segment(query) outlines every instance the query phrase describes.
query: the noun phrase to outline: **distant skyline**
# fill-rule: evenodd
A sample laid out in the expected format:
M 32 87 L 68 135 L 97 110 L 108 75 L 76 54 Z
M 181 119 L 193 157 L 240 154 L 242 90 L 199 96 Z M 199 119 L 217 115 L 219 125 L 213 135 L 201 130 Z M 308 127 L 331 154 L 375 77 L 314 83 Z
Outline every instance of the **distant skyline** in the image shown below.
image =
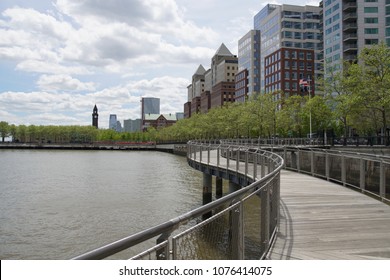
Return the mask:
M 187 88 L 193 74 L 201 63 L 208 70 L 211 58 L 221 43 L 225 43 L 232 53 L 237 54 L 237 41 L 253 27 L 253 16 L 267 4 L 318 5 L 320 1 L 310 1 L 286 0 L 282 1 L 246 0 L 241 1 L 227 0 L 152 0 L 148 1 L 138 0 L 129 1 L 125 0 L 108 1 L 86 0 L 0 0 L 0 121 L 6 121 L 13 124 L 58 125 L 91 125 L 91 113 L 95 104 L 99 107 L 99 128 L 108 128 L 109 114 L 116 114 L 119 120 L 141 118 L 141 97 L 153 97 L 160 98 L 161 114 L 183 112 L 183 105 L 187 99 Z

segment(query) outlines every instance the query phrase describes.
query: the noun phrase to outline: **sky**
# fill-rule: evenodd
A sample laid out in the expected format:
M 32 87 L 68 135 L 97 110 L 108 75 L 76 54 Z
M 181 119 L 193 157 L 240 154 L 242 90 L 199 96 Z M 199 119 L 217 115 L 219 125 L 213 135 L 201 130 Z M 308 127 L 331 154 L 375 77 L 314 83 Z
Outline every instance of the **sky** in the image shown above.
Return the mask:
M 313 5 L 318 6 L 319 0 L 196 0 L 37 0 L 0 0 L 0 120 L 17 125 L 91 125 L 93 106 L 97 105 L 99 112 L 99 128 L 108 128 L 109 114 L 116 114 L 119 121 L 141 118 L 140 97 L 160 97 L 160 110 L 162 114 L 181 112 L 187 99 L 187 87 L 190 83 L 192 76 L 201 63 L 208 70 L 212 56 L 223 42 L 233 54 L 237 54 L 237 44 L 239 39 L 253 28 L 253 16 L 269 3 L 278 4 Z

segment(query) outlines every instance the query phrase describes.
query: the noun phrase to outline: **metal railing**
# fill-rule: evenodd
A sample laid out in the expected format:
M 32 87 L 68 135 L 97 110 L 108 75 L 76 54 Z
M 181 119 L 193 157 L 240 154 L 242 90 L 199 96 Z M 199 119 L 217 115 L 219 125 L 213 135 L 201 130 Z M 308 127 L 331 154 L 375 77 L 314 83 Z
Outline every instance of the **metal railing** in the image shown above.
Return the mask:
M 296 171 L 318 177 L 350 187 L 375 197 L 387 203 L 390 203 L 390 157 L 379 155 L 353 152 L 344 150 L 320 149 L 314 146 L 323 146 L 321 142 L 324 139 L 291 138 L 283 139 L 244 139 L 222 140 L 222 143 L 246 145 L 255 148 L 264 148 L 268 147 L 271 151 L 278 154 L 284 159 L 285 169 Z M 357 142 L 353 142 L 351 137 L 341 140 L 347 140 L 349 145 L 357 145 L 361 144 L 368 145 L 374 144 L 384 146 L 388 139 L 385 137 L 377 138 L 355 138 Z M 344 146 L 345 143 L 334 140 L 333 142 L 340 143 Z
M 386 202 L 390 202 L 390 157 L 344 151 L 337 151 L 324 149 L 283 147 L 278 149 L 274 147 L 273 152 L 277 153 L 283 157 L 285 161 L 285 168 L 314 176 L 319 177 L 351 187 L 378 198 Z
M 385 136 L 366 136 L 364 137 L 327 137 L 326 139 L 322 137 L 308 138 L 281 138 L 277 137 L 271 138 L 259 138 L 251 139 L 253 138 L 232 139 L 218 140 L 222 143 L 229 144 L 227 143 L 238 145 L 248 145 L 261 147 L 268 146 L 273 146 L 271 147 L 280 146 L 352 146 L 360 147 L 381 146 L 390 146 L 390 138 Z
M 132 235 L 81 255 L 73 259 L 103 259 L 140 244 L 150 244 L 151 239 L 156 244 L 134 254 L 131 259 L 261 259 L 265 257 L 277 233 L 279 216 L 280 180 L 280 171 L 283 165 L 283 158 L 273 153 L 255 148 L 242 147 L 230 145 L 189 142 L 187 152 L 188 161 L 190 165 L 199 170 L 234 180 L 242 186 L 240 189 L 209 203 L 156 226 Z M 210 218 L 204 219 L 205 213 L 213 213 Z

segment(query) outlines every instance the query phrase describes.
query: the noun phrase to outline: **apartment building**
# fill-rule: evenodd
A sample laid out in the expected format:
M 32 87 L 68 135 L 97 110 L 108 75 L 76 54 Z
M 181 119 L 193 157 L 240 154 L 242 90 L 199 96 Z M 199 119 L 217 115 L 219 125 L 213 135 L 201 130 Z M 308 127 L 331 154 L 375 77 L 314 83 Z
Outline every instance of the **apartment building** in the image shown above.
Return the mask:
M 211 68 L 207 72 L 201 64 L 192 77 L 192 83 L 187 88 L 188 99 L 184 106 L 184 114 L 185 118 L 191 117 L 193 114 L 201 112 L 203 113 L 207 113 L 209 109 L 222 106 L 227 102 L 234 102 L 235 90 L 235 78 L 238 68 L 238 60 L 237 56 L 232 54 L 228 48 L 222 43 L 211 60 Z
M 359 53 L 364 47 L 379 43 L 381 41 L 385 41 L 390 45 L 390 0 L 326 0 L 322 2 L 323 10 L 323 25 L 325 75 L 328 76 L 334 71 L 342 70 L 342 61 L 355 61 Z

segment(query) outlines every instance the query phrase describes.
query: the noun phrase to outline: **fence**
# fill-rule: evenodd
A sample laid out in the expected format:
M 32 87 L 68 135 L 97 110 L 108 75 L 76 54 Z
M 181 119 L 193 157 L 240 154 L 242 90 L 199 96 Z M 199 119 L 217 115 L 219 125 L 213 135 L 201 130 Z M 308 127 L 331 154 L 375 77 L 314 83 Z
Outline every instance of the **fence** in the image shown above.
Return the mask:
M 309 149 L 285 147 L 279 149 L 272 150 L 283 157 L 285 161 L 285 168 L 319 177 L 342 184 L 359 190 L 365 193 L 370 194 L 386 202 L 390 202 L 390 157 L 381 156 L 343 151 L 335 151 L 323 149 Z
M 263 148 L 267 148 L 279 155 L 284 159 L 285 167 L 287 169 L 304 173 L 348 186 L 380 199 L 385 202 L 390 203 L 390 157 L 377 155 L 338 150 L 311 148 L 317 146 L 322 146 L 322 139 L 292 138 L 285 138 L 283 139 L 244 139 L 224 140 L 220 141 L 225 144 L 238 145 L 246 145 L 250 147 Z M 376 144 L 386 142 L 383 136 L 380 140 L 376 139 Z
M 283 158 L 273 153 L 255 148 L 248 148 L 230 145 L 189 142 L 187 156 L 189 164 L 195 168 L 209 174 L 216 175 L 240 184 L 242 188 L 225 196 L 161 224 L 81 255 L 73 259 L 102 259 L 138 245 L 155 240 L 156 245 L 146 249 L 135 255 L 130 259 L 261 259 L 265 257 L 276 235 L 279 217 L 280 171 L 283 165 Z M 210 218 L 204 219 L 206 213 L 213 214 Z

